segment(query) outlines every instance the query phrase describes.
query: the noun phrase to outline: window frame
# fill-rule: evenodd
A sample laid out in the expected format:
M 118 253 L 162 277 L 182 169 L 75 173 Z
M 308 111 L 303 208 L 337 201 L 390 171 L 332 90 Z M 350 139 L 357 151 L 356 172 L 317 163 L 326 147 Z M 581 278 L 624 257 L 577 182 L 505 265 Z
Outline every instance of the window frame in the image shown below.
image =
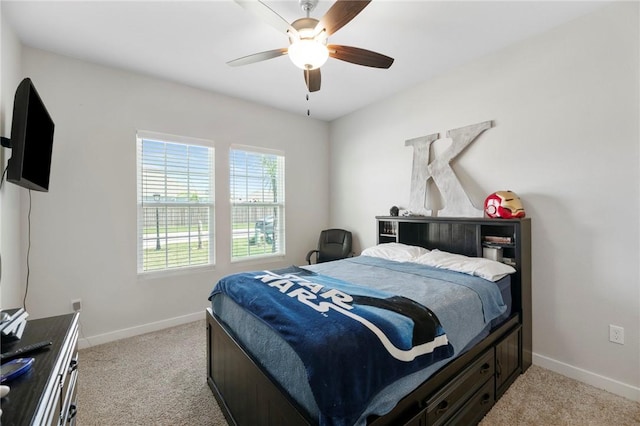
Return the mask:
M 232 144 L 229 148 L 229 190 L 230 212 L 230 262 L 233 263 L 262 261 L 263 260 L 282 258 L 286 256 L 286 194 L 286 156 L 284 151 L 253 146 L 237 144 Z M 233 173 L 232 156 L 234 151 L 241 151 L 249 154 L 275 156 L 278 163 L 278 181 L 277 185 L 278 200 L 273 202 L 255 201 L 237 201 L 232 198 L 234 191 L 232 187 L 235 181 Z M 268 253 L 250 254 L 242 256 L 238 256 L 234 255 L 234 217 L 235 209 L 239 207 L 242 208 L 264 208 L 262 209 L 274 208 L 278 209 L 278 220 L 274 222 L 274 232 L 272 237 L 277 244 L 278 250 L 272 253 Z M 251 238 L 251 231 L 249 227 L 247 231 L 248 245 Z M 267 212 L 260 217 L 267 217 Z
M 136 232 L 136 248 L 137 258 L 136 267 L 138 278 L 143 279 L 183 274 L 214 269 L 216 264 L 215 225 L 215 146 L 212 140 L 141 130 L 136 131 L 136 205 L 137 209 Z M 170 267 L 166 266 L 158 269 L 144 270 L 144 260 L 143 249 L 144 232 L 140 230 L 144 225 L 144 212 L 145 204 L 143 198 L 143 182 L 142 177 L 143 169 L 142 148 L 143 140 L 172 144 L 204 147 L 208 149 L 209 159 L 209 201 L 204 203 L 198 202 L 172 202 L 166 201 L 152 204 L 160 208 L 205 206 L 209 208 L 208 219 L 208 231 L 205 235 L 208 240 L 208 263 Z

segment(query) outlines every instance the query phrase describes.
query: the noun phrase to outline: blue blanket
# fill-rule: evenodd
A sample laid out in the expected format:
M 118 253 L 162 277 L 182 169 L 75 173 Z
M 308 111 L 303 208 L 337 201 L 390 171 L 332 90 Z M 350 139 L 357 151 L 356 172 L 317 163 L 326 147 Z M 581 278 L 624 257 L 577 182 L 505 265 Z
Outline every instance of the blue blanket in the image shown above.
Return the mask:
M 489 281 L 481 278 L 463 273 L 455 272 L 444 269 L 433 268 L 410 262 L 392 262 L 378 258 L 366 256 L 357 257 L 346 259 L 348 262 L 377 267 L 422 277 L 465 287 L 471 290 L 477 294 L 482 303 L 484 319 L 486 324 L 503 314 L 506 310 L 506 306 L 501 295 L 496 289 L 495 283 Z
M 379 290 L 350 283 L 297 268 L 286 271 L 273 272 L 267 271 L 236 274 L 221 279 L 212 291 L 210 298 L 219 293 L 224 293 L 280 334 L 296 352 L 304 364 L 312 391 L 320 411 L 320 423 L 326 425 L 351 425 L 356 421 L 374 395 L 392 382 L 453 354 L 453 348 L 433 311 L 410 299 Z

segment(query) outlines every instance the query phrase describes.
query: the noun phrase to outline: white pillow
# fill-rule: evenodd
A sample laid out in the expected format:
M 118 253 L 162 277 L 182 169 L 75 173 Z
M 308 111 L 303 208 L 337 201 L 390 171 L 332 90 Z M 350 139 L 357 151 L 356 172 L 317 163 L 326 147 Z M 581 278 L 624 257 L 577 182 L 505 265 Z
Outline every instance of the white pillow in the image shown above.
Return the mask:
M 494 282 L 499 280 L 509 274 L 516 272 L 514 268 L 506 264 L 493 260 L 480 257 L 470 257 L 462 255 L 450 253 L 438 250 L 433 250 L 425 254 L 414 260 L 414 262 L 438 268 L 442 268 L 480 277 Z
M 406 245 L 401 243 L 383 243 L 366 249 L 362 251 L 361 255 L 365 256 L 376 257 L 399 262 L 415 261 L 415 259 L 429 252 L 427 249 L 417 246 Z

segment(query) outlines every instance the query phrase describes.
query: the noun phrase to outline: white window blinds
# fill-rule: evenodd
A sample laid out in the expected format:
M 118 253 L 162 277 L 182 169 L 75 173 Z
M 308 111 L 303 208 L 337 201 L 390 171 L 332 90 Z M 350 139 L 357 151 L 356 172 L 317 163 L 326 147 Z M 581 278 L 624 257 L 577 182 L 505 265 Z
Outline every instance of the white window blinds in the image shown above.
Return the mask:
M 283 255 L 285 251 L 285 190 L 284 186 L 285 178 L 285 157 L 281 153 L 265 152 L 256 149 L 243 147 L 230 149 L 230 185 L 232 229 L 232 242 L 231 253 L 232 260 L 239 260 L 264 256 Z
M 138 273 L 213 264 L 213 254 L 214 176 L 213 167 L 214 152 L 213 148 L 200 144 L 188 143 L 189 139 L 181 137 L 153 137 L 140 132 L 137 139 L 138 155 Z

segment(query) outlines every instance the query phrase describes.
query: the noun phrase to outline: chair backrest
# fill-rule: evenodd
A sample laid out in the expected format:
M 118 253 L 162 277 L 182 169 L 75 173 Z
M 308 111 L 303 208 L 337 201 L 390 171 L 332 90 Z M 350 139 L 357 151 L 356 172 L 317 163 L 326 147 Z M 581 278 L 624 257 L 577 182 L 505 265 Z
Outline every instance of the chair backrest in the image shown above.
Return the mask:
M 317 263 L 319 263 L 341 259 L 348 257 L 351 253 L 352 249 L 352 232 L 341 229 L 328 229 L 321 232 L 318 244 Z

